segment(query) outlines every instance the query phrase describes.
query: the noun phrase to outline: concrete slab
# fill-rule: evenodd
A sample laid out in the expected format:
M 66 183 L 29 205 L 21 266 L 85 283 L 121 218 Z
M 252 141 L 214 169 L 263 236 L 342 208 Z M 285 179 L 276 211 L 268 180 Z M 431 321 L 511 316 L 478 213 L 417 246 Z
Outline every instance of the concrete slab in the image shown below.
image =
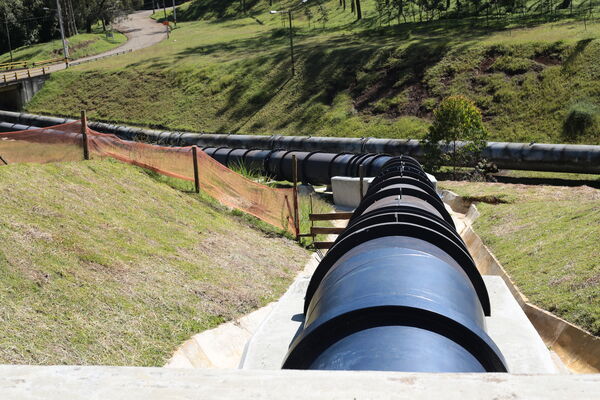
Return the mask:
M 513 296 L 502 278 L 498 276 L 487 275 L 483 277 L 490 297 L 492 316 L 486 318 L 487 331 L 489 336 L 493 339 L 504 355 L 508 365 L 509 373 L 557 373 L 561 372 L 552 358 L 551 352 L 547 348 L 537 332 Z
M 361 200 L 360 191 L 360 178 L 354 177 L 336 176 L 331 178 L 331 183 L 334 202 L 335 205 L 341 207 L 354 209 L 358 206 Z M 365 194 L 374 178 L 375 177 L 365 177 L 363 180 L 363 194 Z M 428 177 L 434 184 L 437 188 L 437 180 L 432 174 L 427 174 Z
M 600 374 L 590 375 L 527 375 L 505 374 L 433 374 L 421 373 L 326 371 L 298 371 L 290 370 L 268 371 L 144 368 L 122 367 L 28 366 L 0 366 L 0 398 L 15 400 L 84 400 L 90 400 L 227 399 L 390 399 L 443 399 L 447 400 L 500 399 L 555 400 L 570 399 L 587 400 L 597 399 L 600 392 Z
M 298 276 L 288 290 L 275 305 L 272 311 L 258 328 L 247 344 L 239 368 L 248 369 L 280 369 L 289 346 L 301 325 L 304 318 L 303 311 L 304 297 L 313 272 L 318 264 L 318 259 L 316 254 L 300 276 Z
M 234 368 L 238 367 L 245 345 L 262 322 L 271 311 L 275 303 L 271 303 L 233 322 L 224 323 L 213 329 L 205 331 L 195 335 L 180 346 L 164 367 L 168 368 Z
M 361 201 L 360 186 L 360 178 L 356 178 L 343 176 L 336 176 L 331 178 L 331 182 L 334 204 L 339 207 L 356 208 Z M 375 177 L 365 177 L 363 180 L 363 195 L 367 193 L 368 187 Z

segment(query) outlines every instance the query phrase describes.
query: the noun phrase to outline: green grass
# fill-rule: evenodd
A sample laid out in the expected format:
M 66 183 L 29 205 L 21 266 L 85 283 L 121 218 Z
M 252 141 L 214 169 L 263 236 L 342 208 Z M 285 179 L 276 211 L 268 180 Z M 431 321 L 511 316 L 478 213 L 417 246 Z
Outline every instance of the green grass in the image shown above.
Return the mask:
M 121 45 L 127 41 L 126 36 L 118 32 L 113 32 L 113 37 L 110 38 L 98 28 L 92 33 L 82 33 L 68 38 L 70 58 L 77 59 L 105 52 Z M 39 61 L 63 57 L 63 49 L 61 40 L 54 40 L 54 41 L 27 46 L 20 47 L 13 51 L 13 61 Z M 5 63 L 10 62 L 10 53 L 5 53 L 0 55 L 0 63 Z
M 168 41 L 128 55 L 81 66 L 55 74 L 27 107 L 28 112 L 76 116 L 85 107 L 90 118 L 165 129 L 219 132 L 401 138 L 421 138 L 428 128 L 432 109 L 446 96 L 460 93 L 472 98 L 481 109 L 493 140 L 536 142 L 571 142 L 600 144 L 600 134 L 592 132 L 578 137 L 564 137 L 563 124 L 572 105 L 581 102 L 600 104 L 600 23 L 565 20 L 549 23 L 533 19 L 492 20 L 489 24 L 473 19 L 379 26 L 372 1 L 365 3 L 365 20 L 355 24 L 351 13 L 341 13 L 333 1 L 327 2 L 331 20 L 326 24 L 309 25 L 303 12 L 295 13 L 296 75 L 291 79 L 288 35 L 279 15 L 269 15 L 266 3 L 258 3 L 249 17 L 233 17 L 232 9 L 213 2 L 188 2 L 180 7 L 180 19 L 203 17 L 197 21 L 180 22 Z
M 0 363 L 39 364 L 75 364 L 161 366 L 178 346 L 194 334 L 257 308 L 279 297 L 306 261 L 308 253 L 290 240 L 259 230 L 244 218 L 225 211 L 209 199 L 174 189 L 141 169 L 108 160 L 102 161 L 38 165 L 26 164 L 0 167 L 0 208 L 0 303 Z
M 598 239 L 600 235 L 600 191 L 586 186 L 574 187 L 513 185 L 494 183 L 473 183 L 440 181 L 440 187 L 452 190 L 459 194 L 475 200 L 486 199 L 477 205 L 481 215 L 475 222 L 474 228 L 484 242 L 493 252 L 521 290 L 533 303 L 587 330 L 600 337 L 600 260 L 598 256 Z

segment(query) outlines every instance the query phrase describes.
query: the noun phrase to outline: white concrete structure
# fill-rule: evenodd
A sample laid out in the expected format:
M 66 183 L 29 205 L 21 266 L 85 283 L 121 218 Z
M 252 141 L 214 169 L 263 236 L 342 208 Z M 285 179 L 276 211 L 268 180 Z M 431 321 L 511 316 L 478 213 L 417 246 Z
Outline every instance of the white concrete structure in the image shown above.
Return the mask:
M 565 399 L 596 400 L 600 391 L 600 375 L 526 375 L 504 374 L 446 374 L 374 372 L 293 371 L 182 369 L 117 367 L 31 366 L 0 366 L 0 398 L 8 400 L 122 400 L 207 399 L 312 399 L 406 399 L 481 400 L 494 399 L 561 400 Z
M 361 201 L 360 188 L 360 178 L 341 176 L 336 176 L 331 178 L 331 183 L 334 202 L 336 206 L 344 208 L 353 209 L 357 207 Z M 372 180 L 373 182 L 374 177 L 365 177 L 363 180 L 363 196 L 367 191 Z M 427 176 L 437 188 L 437 180 L 432 174 L 427 174 Z

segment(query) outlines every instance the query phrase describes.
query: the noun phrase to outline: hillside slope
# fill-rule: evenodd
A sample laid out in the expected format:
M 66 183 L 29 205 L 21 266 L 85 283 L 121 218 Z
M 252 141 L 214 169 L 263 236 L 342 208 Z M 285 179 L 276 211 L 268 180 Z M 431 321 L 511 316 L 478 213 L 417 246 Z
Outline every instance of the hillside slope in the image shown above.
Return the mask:
M 279 297 L 307 260 L 308 253 L 290 240 L 265 234 L 251 226 L 242 218 L 223 213 L 193 194 L 184 193 L 156 180 L 141 169 L 108 160 L 76 163 L 37 165 L 14 165 L 0 167 L 0 315 L 0 363 L 39 364 L 83 364 L 161 366 L 179 344 L 196 333 L 259 307 Z
M 294 13 L 296 74 L 291 78 L 288 30 L 281 15 L 269 15 L 267 2 L 258 2 L 246 18 L 233 13 L 231 7 L 218 7 L 219 2 L 202 0 L 180 6 L 180 16 L 201 20 L 180 23 L 169 40 L 146 50 L 54 74 L 27 108 L 31 112 L 76 116 L 81 109 L 87 109 L 91 118 L 145 126 L 196 131 L 339 136 L 365 136 L 419 138 L 427 130 L 432 111 L 443 97 L 460 93 L 472 98 L 481 109 L 493 140 L 514 141 L 600 143 L 600 124 L 577 135 L 570 134 L 565 124 L 574 110 L 588 110 L 600 120 L 600 24 L 567 19 L 554 22 L 526 18 L 492 19 L 436 20 L 425 23 L 409 22 L 387 26 L 378 19 L 373 1 L 364 2 L 365 20 L 355 24 L 352 14 L 340 11 L 338 1 L 327 1 L 328 22 L 318 23 L 302 11 Z
M 600 190 L 585 186 L 574 187 L 441 181 L 440 187 L 451 190 L 476 202 L 481 215 L 475 222 L 474 229 L 502 264 L 522 292 L 535 304 L 587 330 L 596 336 L 600 336 L 600 259 L 597 255 L 600 232 Z

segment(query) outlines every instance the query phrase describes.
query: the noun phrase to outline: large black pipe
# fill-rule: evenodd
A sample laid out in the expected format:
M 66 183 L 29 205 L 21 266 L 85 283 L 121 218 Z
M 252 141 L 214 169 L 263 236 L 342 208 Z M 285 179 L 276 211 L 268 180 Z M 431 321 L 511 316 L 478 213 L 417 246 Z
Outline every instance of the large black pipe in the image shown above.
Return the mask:
M 348 153 L 371 153 L 395 155 L 410 155 L 418 158 L 423 155 L 419 140 L 401 139 L 354 138 L 341 138 L 298 136 L 276 136 L 212 134 L 180 132 L 169 132 L 115 125 L 97 122 L 90 122 L 90 127 L 100 132 L 112 133 L 126 140 L 142 139 L 166 145 L 197 145 L 201 147 L 218 147 L 252 149 L 275 149 L 311 152 Z M 528 170 L 600 174 L 600 146 L 588 145 L 489 142 L 482 156 L 502 169 Z M 0 121 L 39 126 L 50 126 L 74 120 L 5 111 L 0 111 Z M 463 144 L 458 142 L 458 147 Z
M 410 158 L 391 158 L 384 163 L 374 185 L 354 213 L 348 226 L 322 260 L 311 279 L 305 298 L 305 320 L 284 361 L 283 368 L 299 369 L 354 370 L 386 370 L 420 372 L 506 372 L 507 368 L 501 352 L 485 332 L 485 316 L 491 313 L 487 289 L 464 243 L 456 231 L 438 196 L 433 191 L 418 163 Z M 411 176 L 405 176 L 403 171 L 411 171 Z
M 376 175 L 380 169 L 391 157 L 387 156 L 370 154 L 353 154 L 345 153 L 337 154 L 333 153 L 303 152 L 296 152 L 281 150 L 255 150 L 205 147 L 203 149 L 207 154 L 226 166 L 231 167 L 242 165 L 278 180 L 293 181 L 292 166 L 293 155 L 297 157 L 299 169 L 299 179 L 306 184 L 325 185 L 330 184 L 332 176 L 359 176 L 359 165 L 364 165 L 367 176 Z M 40 127 L 7 123 L 0 123 L 0 132 L 7 132 L 20 130 L 37 129 Z M 406 171 L 406 175 L 418 175 L 413 171 Z M 427 179 L 421 176 L 416 178 Z

